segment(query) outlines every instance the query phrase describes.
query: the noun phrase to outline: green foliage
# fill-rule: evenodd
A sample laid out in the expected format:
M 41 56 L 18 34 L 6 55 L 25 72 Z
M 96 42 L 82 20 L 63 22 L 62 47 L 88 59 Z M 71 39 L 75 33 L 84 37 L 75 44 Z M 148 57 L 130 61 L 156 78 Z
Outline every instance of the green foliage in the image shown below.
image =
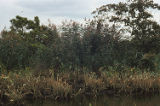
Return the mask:
M 137 9 L 139 4 L 136 0 L 128 3 L 110 4 L 102 7 L 97 10 L 99 16 L 100 14 L 114 10 L 117 17 L 117 19 L 112 19 L 113 17 L 109 20 L 112 21 L 116 24 L 110 25 L 104 21 L 105 19 L 97 17 L 92 20 L 86 20 L 86 24 L 80 24 L 74 21 L 64 22 L 61 27 L 57 29 L 57 27 L 53 24 L 49 23 L 49 25 L 40 25 L 40 21 L 38 17 L 35 17 L 34 20 L 30 20 L 24 17 L 18 16 L 14 19 L 11 20 L 11 26 L 9 30 L 4 30 L 1 32 L 2 38 L 0 38 L 0 61 L 3 67 L 9 70 L 18 69 L 29 67 L 37 70 L 44 70 L 48 69 L 53 68 L 55 72 L 69 70 L 73 71 L 78 70 L 82 72 L 84 67 L 88 70 L 93 70 L 96 74 L 101 75 L 100 69 L 104 67 L 109 70 L 110 66 L 111 67 L 118 72 L 123 73 L 130 68 L 134 68 L 135 67 L 142 70 L 153 70 L 151 71 L 159 70 L 159 54 L 160 38 L 157 31 L 159 27 L 159 24 L 153 21 L 148 21 L 151 15 L 145 16 L 139 16 L 141 14 L 144 14 L 147 8 L 146 6 L 143 11 Z M 124 23 L 132 29 L 130 34 L 132 35 L 130 39 L 123 38 L 125 33 L 123 29 L 118 22 Z M 148 31 L 147 34 L 143 33 L 139 33 L 149 27 L 152 27 L 152 31 Z M 131 12 L 132 9 L 137 12 L 126 22 L 125 18 L 126 18 L 133 14 Z M 151 3 L 146 1 L 146 2 L 140 4 L 151 7 L 155 3 L 147 4 L 144 3 Z M 140 27 L 139 24 L 142 20 L 145 25 L 143 26 L 150 25 L 147 27 Z M 135 27 L 139 29 L 137 33 L 133 33 Z M 126 17 L 121 17 L 125 19 L 119 19 L 120 15 L 127 15 Z M 137 20 L 137 15 L 138 16 L 141 21 Z M 135 8 L 131 7 L 134 3 Z M 147 54 L 151 55 L 146 58 Z M 135 26 L 131 27 L 133 23 Z M 129 15 L 125 14 L 126 11 Z
M 2 40 L 0 44 L 0 50 L 1 54 L 0 55 L 0 59 L 2 63 L 3 64 L 8 68 L 6 69 L 11 69 L 20 67 L 23 68 L 24 68 L 24 67 L 29 65 L 29 59 L 31 54 L 29 53 L 29 49 L 26 43 L 22 42 L 23 41 L 11 40 Z
M 126 0 L 126 2 L 121 2 L 117 4 L 108 4 L 103 6 L 99 8 L 95 11 L 92 13 L 97 14 L 97 17 L 103 17 L 104 20 L 107 20 L 115 24 L 116 25 L 123 25 L 126 27 L 122 27 L 119 29 L 125 29 L 125 31 L 128 31 L 133 37 L 133 42 L 137 44 L 136 46 L 139 52 L 144 52 L 146 53 L 150 51 L 156 51 L 158 44 L 159 46 L 160 38 L 160 26 L 155 20 L 154 22 L 153 14 L 147 9 L 156 10 L 160 10 L 160 8 L 159 4 L 153 2 L 153 0 Z
M 153 62 L 155 66 L 155 70 L 158 71 L 160 71 L 160 52 L 159 54 L 155 56 Z
M 44 45 L 42 44 L 32 44 L 32 46 L 35 50 L 35 54 L 33 54 L 32 61 L 31 65 L 34 66 L 38 65 L 42 65 L 46 67 L 45 68 L 49 67 L 51 64 L 51 56 L 52 58 L 51 54 L 51 50 Z

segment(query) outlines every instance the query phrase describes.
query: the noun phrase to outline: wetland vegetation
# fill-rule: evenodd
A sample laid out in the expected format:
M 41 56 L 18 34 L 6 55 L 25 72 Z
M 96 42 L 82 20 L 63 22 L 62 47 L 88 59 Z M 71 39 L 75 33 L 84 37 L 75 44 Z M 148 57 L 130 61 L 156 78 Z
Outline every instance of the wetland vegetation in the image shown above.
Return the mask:
M 86 20 L 85 23 L 81 24 L 74 21 L 62 22 L 62 25 L 58 27 L 50 22 L 48 25 L 41 25 L 37 15 L 33 20 L 21 16 L 17 16 L 9 21 L 12 23 L 9 29 L 5 29 L 1 32 L 0 45 L 0 102 L 2 105 L 7 104 L 23 104 L 24 100 L 51 99 L 57 101 L 63 100 L 68 101 L 80 96 L 89 96 L 94 98 L 104 95 L 120 96 L 129 95 L 133 96 L 136 95 L 150 95 L 159 94 L 160 90 L 160 24 L 153 19 L 153 15 L 147 9 L 155 9 L 160 10 L 160 6 L 151 0 L 129 0 L 129 2 L 124 3 L 104 5 L 93 12 L 95 18 Z M 106 14 L 112 15 L 110 17 Z

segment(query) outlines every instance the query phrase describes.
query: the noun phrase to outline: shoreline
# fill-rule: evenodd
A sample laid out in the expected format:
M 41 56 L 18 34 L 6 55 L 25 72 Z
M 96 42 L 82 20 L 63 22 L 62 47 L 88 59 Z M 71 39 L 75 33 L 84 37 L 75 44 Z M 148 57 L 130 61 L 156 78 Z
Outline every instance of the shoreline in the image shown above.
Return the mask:
M 120 77 L 119 73 L 113 73 L 112 71 L 112 75 L 108 74 L 102 72 L 102 73 L 101 77 L 96 77 L 98 76 L 94 73 L 85 73 L 81 74 L 76 72 L 70 73 L 67 72 L 63 73 L 58 73 L 56 78 L 53 74 L 50 76 L 40 76 L 36 76 L 32 73 L 28 74 L 24 74 L 10 73 L 7 75 L 2 74 L 0 77 L 0 100 L 2 104 L 11 103 L 23 102 L 25 100 L 29 100 L 44 99 L 42 100 L 52 99 L 56 101 L 66 100 L 68 101 L 73 99 L 78 96 L 87 96 L 96 97 L 100 95 L 117 96 L 125 95 L 128 96 L 136 96 L 153 95 L 158 95 L 160 92 L 160 76 L 157 74 L 156 76 L 151 74 L 150 72 L 140 73 L 128 73 L 122 77 L 123 76 Z

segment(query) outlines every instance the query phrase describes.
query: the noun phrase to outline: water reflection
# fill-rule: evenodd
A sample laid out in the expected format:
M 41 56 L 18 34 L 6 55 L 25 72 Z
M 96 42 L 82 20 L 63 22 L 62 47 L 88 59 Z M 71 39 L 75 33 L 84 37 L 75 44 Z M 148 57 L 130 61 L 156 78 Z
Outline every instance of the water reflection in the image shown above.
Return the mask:
M 68 102 L 56 102 L 52 100 L 43 101 L 39 100 L 33 102 L 29 101 L 31 102 L 26 102 L 27 105 L 34 106 L 160 106 L 160 96 L 144 97 L 146 96 L 142 97 L 129 97 L 125 96 L 121 97 L 114 97 L 102 96 L 104 97 L 100 97 L 96 99 L 90 99 L 85 97 L 81 98 L 78 98 L 72 101 Z

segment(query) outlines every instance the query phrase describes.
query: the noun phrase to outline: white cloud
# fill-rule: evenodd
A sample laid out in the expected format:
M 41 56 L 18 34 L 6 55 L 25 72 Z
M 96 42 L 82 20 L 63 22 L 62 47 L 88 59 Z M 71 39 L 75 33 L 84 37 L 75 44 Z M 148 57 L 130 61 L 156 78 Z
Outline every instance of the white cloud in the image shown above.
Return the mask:
M 58 16 L 71 17 L 71 18 L 75 17 L 80 18 L 85 16 L 89 16 L 90 12 L 93 11 L 92 9 L 94 4 L 95 5 L 96 4 L 96 0 L 92 0 L 92 3 L 91 0 L 87 1 L 88 0 L 76 0 L 78 1 L 74 0 L 49 0 L 43 1 L 45 0 L 36 1 L 38 0 L 33 0 L 32 2 L 29 0 L 24 0 L 23 2 L 21 1 L 17 1 L 16 5 L 22 7 L 26 10 L 31 10 L 31 11 L 46 15 L 51 16 Z
M 86 17 L 88 18 L 91 17 L 91 12 L 100 6 L 109 3 L 113 3 L 121 1 L 126 1 L 124 0 L 0 0 L 0 18 L 1 16 L 0 25 L 0 30 L 6 26 L 8 27 L 9 25 L 9 20 L 13 18 L 17 15 L 23 16 L 26 17 L 33 19 L 34 16 L 39 16 L 42 23 L 46 23 L 47 21 L 47 19 L 51 19 L 53 23 L 60 23 L 62 20 L 67 19 L 72 19 L 76 20 L 81 21 Z M 160 0 L 155 0 L 156 2 L 160 2 Z
M 26 16 L 24 17 L 32 18 L 35 16 L 39 16 L 42 22 L 44 23 L 49 18 L 53 19 L 52 20 L 58 21 L 58 23 L 65 18 L 68 19 L 83 20 L 83 18 L 88 17 L 90 17 L 91 12 L 93 11 L 96 5 L 97 1 L 98 0 L 0 0 L 0 11 L 1 15 L 0 26 L 0 30 L 6 26 L 9 26 L 9 20 L 13 18 L 17 15 Z

